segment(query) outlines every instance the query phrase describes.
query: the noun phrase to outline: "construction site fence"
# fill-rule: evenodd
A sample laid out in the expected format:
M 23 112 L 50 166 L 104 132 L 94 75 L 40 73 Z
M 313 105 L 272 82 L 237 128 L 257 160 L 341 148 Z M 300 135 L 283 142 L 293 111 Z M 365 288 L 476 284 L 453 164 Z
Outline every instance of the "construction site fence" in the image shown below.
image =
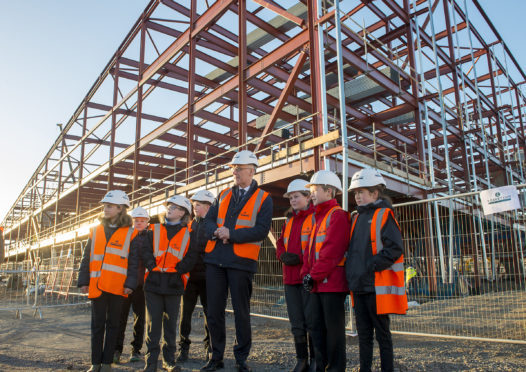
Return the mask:
M 526 343 L 526 307 L 524 246 L 526 239 L 525 209 L 487 215 L 483 214 L 477 193 L 465 194 L 394 205 L 395 214 L 402 231 L 405 256 L 405 276 L 409 307 L 407 315 L 391 315 L 391 329 L 395 332 L 413 334 Z M 24 310 L 40 316 L 42 309 L 54 307 L 80 305 L 88 303 L 86 295 L 80 293 L 77 284 L 78 269 L 86 239 L 54 245 L 49 258 L 36 257 L 20 262 L 8 262 L 0 265 L 0 310 L 13 311 L 19 317 Z M 251 312 L 255 315 L 288 320 L 282 280 L 282 264 L 276 259 L 275 240 L 280 235 L 285 218 L 275 218 L 272 223 L 271 233 L 260 250 L 259 268 L 254 278 Z M 348 333 L 355 334 L 356 327 L 348 297 L 347 304 Z M 520 196 L 523 201 L 525 188 L 519 188 Z

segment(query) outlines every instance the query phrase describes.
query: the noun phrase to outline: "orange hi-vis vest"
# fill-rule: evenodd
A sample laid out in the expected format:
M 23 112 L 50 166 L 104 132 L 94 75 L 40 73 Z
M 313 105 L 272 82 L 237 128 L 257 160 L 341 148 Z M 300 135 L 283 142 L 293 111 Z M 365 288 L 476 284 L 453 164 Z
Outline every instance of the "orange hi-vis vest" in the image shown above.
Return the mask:
M 107 243 L 103 225 L 98 225 L 90 230 L 91 247 L 90 250 L 90 278 L 88 298 L 92 299 L 100 296 L 102 291 L 127 297 L 124 293 L 124 285 L 127 275 L 129 249 L 131 240 L 139 233 L 131 227 L 119 227 L 113 234 Z
M 405 314 L 408 308 L 406 291 L 405 290 L 404 267 L 403 263 L 404 258 L 403 253 L 391 267 L 379 272 L 375 272 L 375 287 L 377 314 Z M 399 228 L 400 228 L 391 208 L 380 208 L 375 211 L 372 219 L 370 235 L 373 255 L 378 254 L 383 248 L 383 243 L 381 239 L 381 230 L 391 215 Z M 351 238 L 359 215 L 356 215 L 353 219 L 350 235 Z
M 330 220 L 333 212 L 337 210 L 343 209 L 339 206 L 333 206 L 327 213 L 321 222 L 317 234 L 315 228 L 312 228 L 309 241 L 308 248 L 312 247 L 312 244 L 315 243 L 315 260 L 319 260 L 319 253 L 321 249 L 326 238 L 326 233 L 330 224 Z M 344 266 L 346 258 L 345 255 L 337 266 Z M 310 250 L 309 253 L 309 260 L 310 258 Z M 312 216 L 314 217 L 314 213 Z
M 304 221 L 302 225 L 301 232 L 301 251 L 303 255 L 305 251 L 308 247 L 308 244 L 310 240 L 310 235 L 312 230 L 315 223 L 314 214 L 310 214 L 312 215 L 307 216 Z M 288 251 L 288 245 L 294 217 L 290 217 L 292 218 L 287 219 L 284 232 L 283 233 L 283 240 L 285 251 Z
M 153 254 L 156 260 L 156 266 L 152 271 L 171 273 L 178 272 L 175 268 L 177 264 L 181 261 L 188 251 L 190 243 L 191 223 L 185 227 L 181 228 L 172 238 L 169 242 L 168 240 L 166 227 L 161 224 L 156 224 L 152 225 L 153 237 Z M 189 278 L 189 272 L 181 275 L 185 289 Z M 149 275 L 146 271 L 145 278 Z
M 236 222 L 235 229 L 250 228 L 255 226 L 258 213 L 263 203 L 269 194 L 266 192 L 258 188 L 247 201 L 239 214 Z M 233 243 L 233 250 L 235 255 L 242 258 L 257 260 L 262 243 L 262 241 L 257 242 L 241 243 Z M 216 222 L 218 227 L 222 227 L 224 223 L 232 196 L 232 187 L 221 191 L 219 198 L 219 208 Z M 216 240 L 209 240 L 204 251 L 209 254 L 215 248 Z

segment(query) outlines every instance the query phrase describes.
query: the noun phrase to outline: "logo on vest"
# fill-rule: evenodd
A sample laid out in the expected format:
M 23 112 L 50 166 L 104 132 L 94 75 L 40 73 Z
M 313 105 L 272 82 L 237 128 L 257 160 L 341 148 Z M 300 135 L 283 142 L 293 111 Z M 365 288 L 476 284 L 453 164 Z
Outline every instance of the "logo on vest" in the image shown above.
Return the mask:
M 122 247 L 123 245 L 119 243 L 119 240 L 114 240 L 116 241 L 110 242 L 110 245 L 118 247 Z
M 240 215 L 242 217 L 249 217 L 249 213 L 247 211 L 243 211 Z
M 171 248 L 176 250 L 180 250 L 180 246 L 179 248 L 178 244 L 174 243 L 173 242 L 170 246 Z

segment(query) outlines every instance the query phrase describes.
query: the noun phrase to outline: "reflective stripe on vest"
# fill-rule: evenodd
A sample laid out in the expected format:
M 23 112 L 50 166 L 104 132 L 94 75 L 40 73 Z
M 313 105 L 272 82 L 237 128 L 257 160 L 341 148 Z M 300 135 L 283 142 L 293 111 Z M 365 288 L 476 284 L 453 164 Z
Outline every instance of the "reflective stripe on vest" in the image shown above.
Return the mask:
M 183 259 L 187 252 L 190 244 L 190 230 L 189 226 L 183 227 L 168 242 L 166 226 L 160 224 L 156 224 L 152 226 L 154 238 L 153 243 L 153 251 L 156 262 L 156 266 L 152 271 L 171 273 L 178 272 L 175 268 L 178 263 Z M 180 276 L 183 280 L 184 289 L 185 289 L 190 275 L 186 273 Z M 145 277 L 147 277 L 147 272 Z
M 310 238 L 310 242 L 309 247 L 312 247 L 312 243 L 314 239 L 315 245 L 315 260 L 319 260 L 319 253 L 322 247 L 326 237 L 326 233 L 330 225 L 330 221 L 332 216 L 332 213 L 337 210 L 342 210 L 341 206 L 333 206 L 327 213 L 321 222 L 320 227 L 317 232 L 315 228 L 312 229 Z M 337 266 L 344 266 L 346 258 L 346 252 L 345 255 L 342 259 Z M 317 234 L 314 236 L 315 232 Z M 314 213 L 313 218 L 314 220 Z
M 127 297 L 124 293 L 124 285 L 127 275 L 128 260 L 130 243 L 132 239 L 139 233 L 130 227 L 123 227 L 119 228 L 113 233 L 108 242 L 106 242 L 104 227 L 101 225 L 92 228 L 90 236 L 91 240 L 90 259 L 90 280 L 88 298 L 98 298 L 104 291 L 110 293 Z
M 269 194 L 266 192 L 258 188 L 245 203 L 245 204 L 241 210 L 236 221 L 235 230 L 243 228 L 250 228 L 255 226 L 257 218 L 257 215 L 263 203 Z M 239 257 L 255 260 L 258 259 L 260 249 L 263 241 L 255 241 L 257 242 L 241 243 L 233 243 L 233 253 Z M 219 202 L 218 213 L 216 221 L 218 228 L 223 226 L 232 196 L 232 188 L 229 188 L 222 191 L 219 196 Z M 208 253 L 212 252 L 215 248 L 216 240 L 209 240 L 204 251 Z
M 388 268 L 379 272 L 375 272 L 375 286 L 377 314 L 405 314 L 407 309 L 407 297 L 405 289 L 404 270 L 403 262 L 404 258 L 403 254 Z M 381 208 L 376 210 L 372 218 L 370 234 L 372 250 L 373 255 L 378 254 L 383 248 L 383 243 L 381 237 L 381 230 L 391 215 L 399 229 L 400 228 L 392 210 L 388 208 Z M 353 220 L 351 231 L 351 239 L 359 215 L 356 215 Z
M 301 232 L 301 251 L 303 255 L 308 246 L 310 239 L 310 235 L 313 227 L 315 223 L 314 214 L 310 214 L 312 215 L 307 216 L 304 221 L 302 225 Z M 285 251 L 288 251 L 288 245 L 292 226 L 294 218 L 293 216 L 286 221 L 286 225 L 283 234 L 283 240 Z

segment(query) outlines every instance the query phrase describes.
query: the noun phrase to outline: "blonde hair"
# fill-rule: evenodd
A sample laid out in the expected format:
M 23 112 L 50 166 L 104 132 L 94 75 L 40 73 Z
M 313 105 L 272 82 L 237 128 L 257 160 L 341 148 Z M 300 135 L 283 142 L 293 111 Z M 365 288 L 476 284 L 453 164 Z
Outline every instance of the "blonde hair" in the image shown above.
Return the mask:
M 378 199 L 382 199 L 392 205 L 392 201 L 390 197 L 385 193 L 386 187 L 383 185 L 375 185 L 377 186 L 366 187 L 367 190 L 371 193 L 375 192 L 373 191 L 378 191 Z
M 338 189 L 332 186 L 328 185 L 320 185 L 324 191 L 331 191 L 331 196 L 332 198 L 336 198 L 336 194 L 337 196 Z

